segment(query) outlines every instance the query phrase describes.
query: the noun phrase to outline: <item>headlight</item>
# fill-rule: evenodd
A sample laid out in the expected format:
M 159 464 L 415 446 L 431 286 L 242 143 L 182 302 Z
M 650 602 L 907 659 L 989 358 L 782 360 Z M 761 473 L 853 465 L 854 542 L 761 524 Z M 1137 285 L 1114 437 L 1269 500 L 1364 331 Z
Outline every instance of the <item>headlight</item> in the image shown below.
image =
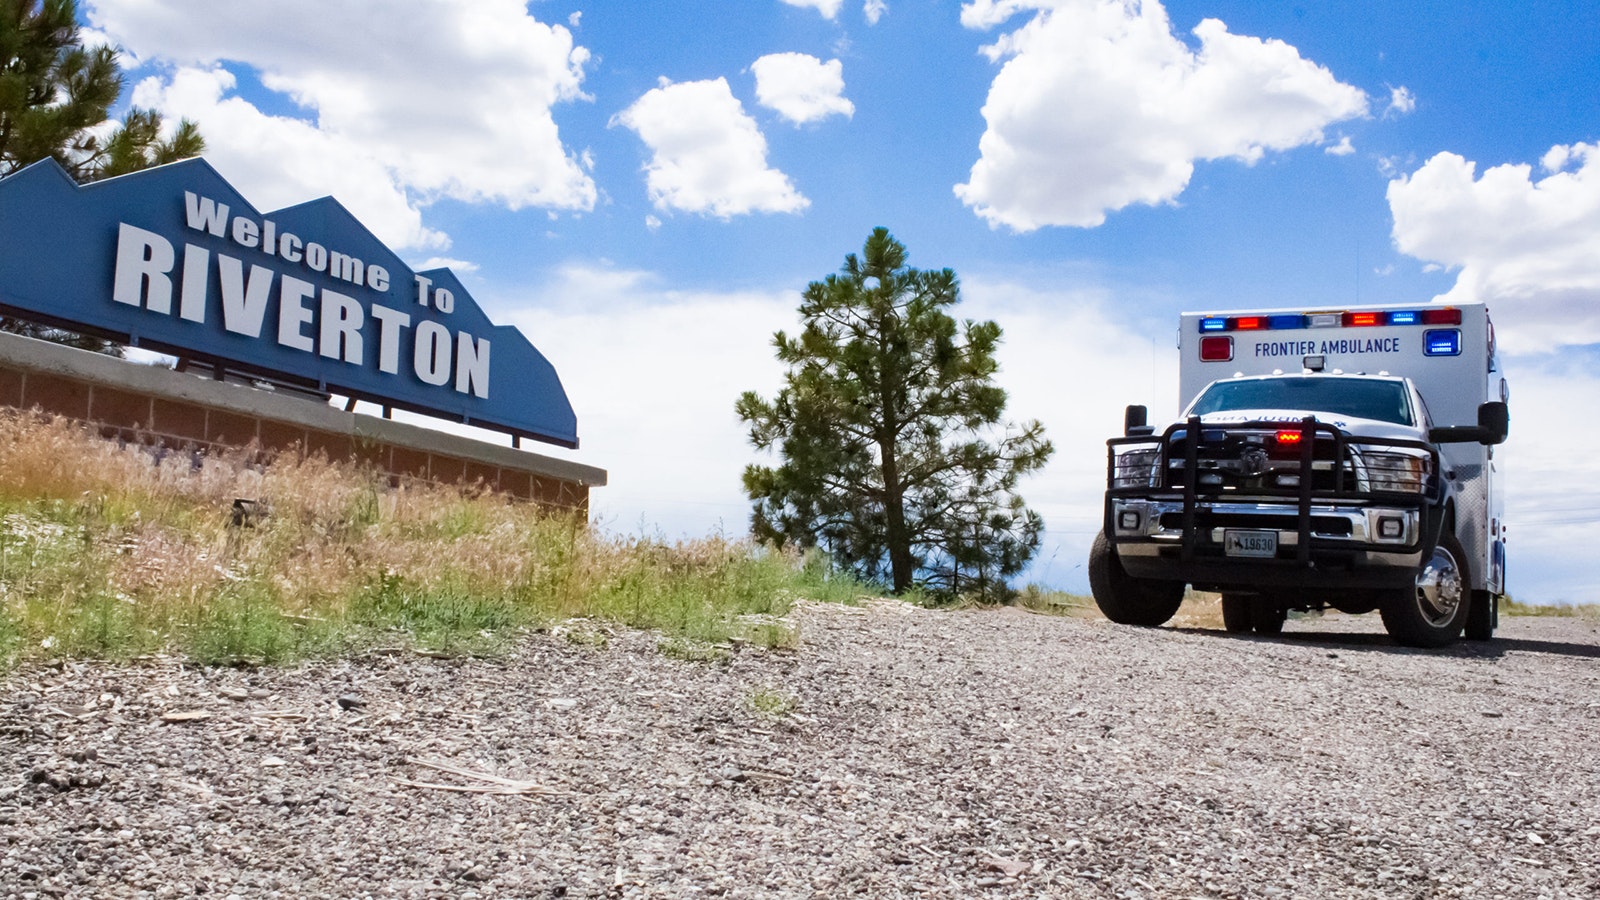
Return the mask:
M 1357 475 L 1365 490 L 1416 493 L 1422 493 L 1426 488 L 1430 465 L 1429 457 L 1410 453 L 1363 451 L 1359 455 L 1360 463 Z
M 1159 463 L 1161 454 L 1159 447 L 1138 447 L 1121 452 L 1116 455 L 1112 483 L 1112 488 L 1153 487 L 1160 487 Z

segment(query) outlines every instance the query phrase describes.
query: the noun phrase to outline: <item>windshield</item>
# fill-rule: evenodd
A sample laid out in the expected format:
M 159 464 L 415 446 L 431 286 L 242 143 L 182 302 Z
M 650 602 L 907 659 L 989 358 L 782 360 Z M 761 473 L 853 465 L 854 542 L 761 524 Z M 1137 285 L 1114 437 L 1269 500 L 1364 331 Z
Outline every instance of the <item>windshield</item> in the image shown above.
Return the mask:
M 1403 382 L 1333 377 L 1312 376 L 1215 382 L 1203 391 L 1189 409 L 1188 414 L 1197 416 L 1226 411 L 1271 409 L 1329 413 L 1411 426 L 1415 424 Z

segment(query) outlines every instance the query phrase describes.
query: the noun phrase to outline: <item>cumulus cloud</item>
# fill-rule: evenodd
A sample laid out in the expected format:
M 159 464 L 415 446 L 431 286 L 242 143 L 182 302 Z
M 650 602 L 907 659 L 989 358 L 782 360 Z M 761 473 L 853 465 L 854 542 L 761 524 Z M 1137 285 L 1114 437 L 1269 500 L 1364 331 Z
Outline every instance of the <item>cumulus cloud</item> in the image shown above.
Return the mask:
M 653 153 L 645 167 L 649 196 L 658 209 L 708 214 L 723 218 L 754 212 L 797 212 L 810 204 L 782 172 L 767 166 L 767 143 L 754 120 L 746 113 L 724 79 L 678 83 L 666 82 L 647 92 L 614 119 L 635 132 Z
M 844 0 L 781 0 L 784 4 L 795 7 L 816 9 L 824 18 L 831 20 L 836 19 Z
M 507 319 L 537 342 L 560 373 L 578 416 L 583 449 L 576 453 L 541 447 L 540 452 L 572 458 L 608 469 L 609 485 L 590 496 L 593 519 L 612 529 L 660 531 L 670 537 L 701 536 L 718 529 L 735 536 L 747 533 L 750 508 L 739 481 L 744 465 L 758 460 L 733 409 L 739 392 L 753 389 L 770 396 L 779 387 L 781 370 L 771 351 L 774 331 L 794 331 L 800 297 L 793 291 L 701 292 L 670 289 L 652 273 L 584 263 L 562 267 Z
M 1536 179 L 1529 164 L 1502 164 L 1477 174 L 1475 163 L 1449 152 L 1437 154 L 1414 173 L 1389 182 L 1387 197 L 1394 220 L 1393 237 L 1399 250 L 1424 261 L 1459 270 L 1452 289 L 1435 299 L 1442 302 L 1481 300 L 1491 304 L 1504 348 L 1518 352 L 1600 342 L 1600 196 L 1600 144 L 1577 144 L 1554 146 L 1540 161 L 1544 177 Z
M 450 245 L 446 235 L 424 227 L 421 215 L 392 170 L 356 140 L 320 129 L 301 119 L 268 115 L 238 96 L 225 96 L 235 87 L 235 76 L 220 68 L 204 70 L 189 68 L 177 71 L 170 79 L 148 78 L 137 84 L 130 99 L 134 105 L 163 110 L 175 119 L 184 116 L 199 123 L 207 140 L 207 159 L 260 210 L 270 211 L 332 194 L 389 247 L 440 250 Z
M 987 125 L 968 183 L 955 186 L 957 196 L 991 224 L 1025 232 L 1049 225 L 1091 227 L 1103 223 L 1106 213 L 1137 203 L 1152 205 L 1174 202 L 1189 183 L 1196 160 L 1234 159 L 1250 164 L 1269 152 L 1322 142 L 1325 126 L 1367 114 L 1368 98 L 1283 42 L 1231 34 L 1220 20 L 1205 19 L 1193 30 L 1200 47 L 1195 51 L 1174 35 L 1164 7 L 1154 0 L 1137 4 L 1114 0 L 973 0 L 962 7 L 962 23 L 972 28 L 993 28 L 1020 13 L 1031 14 L 1027 21 L 983 49 L 986 56 L 1003 64 L 993 81 L 983 110 Z
M 1346 156 L 1354 153 L 1355 149 L 1351 141 L 1350 136 L 1341 136 L 1341 138 L 1338 142 L 1325 148 L 1324 152 L 1330 155 L 1339 156 Z
M 876 25 L 889 8 L 886 0 L 866 0 L 863 7 L 864 16 L 869 25 Z
M 1395 118 L 1414 112 L 1416 105 L 1416 99 L 1413 93 L 1407 88 L 1403 86 L 1391 88 L 1390 101 L 1383 114 L 1384 119 Z
M 820 120 L 832 115 L 853 116 L 853 103 L 843 96 L 844 86 L 841 62 L 837 59 L 824 62 L 816 57 L 800 53 L 786 52 L 761 56 L 751 66 L 757 82 L 756 93 L 759 104 L 775 111 L 799 125 Z
M 387 171 L 391 206 L 402 205 L 413 211 L 438 198 L 524 207 L 587 211 L 597 199 L 595 185 L 576 157 L 562 146 L 552 112 L 554 105 L 579 100 L 588 51 L 574 44 L 568 28 L 538 22 L 518 0 L 393 0 L 379 15 L 357 0 L 287 0 L 271 4 L 217 4 L 199 0 L 178 0 L 157 4 L 131 0 L 93 0 L 84 7 L 90 23 L 141 62 L 169 65 L 173 74 L 143 90 L 165 115 L 195 117 L 208 141 L 208 156 L 224 171 L 241 171 L 254 180 L 269 156 L 296 160 L 295 172 L 280 162 L 277 173 L 315 187 L 309 196 L 333 193 L 369 223 L 381 222 L 363 198 L 351 203 L 346 186 L 352 163 L 360 172 Z M 255 126 L 239 133 L 232 126 L 251 117 L 245 101 L 228 93 L 236 86 L 219 78 L 222 63 L 246 67 L 301 116 L 295 119 L 255 112 Z M 413 242 L 436 243 L 438 238 L 419 227 L 410 230 Z M 263 183 L 239 184 L 249 196 L 272 190 Z M 195 81 L 209 81 L 217 96 L 194 90 Z M 227 106 L 231 118 L 212 122 L 207 117 Z

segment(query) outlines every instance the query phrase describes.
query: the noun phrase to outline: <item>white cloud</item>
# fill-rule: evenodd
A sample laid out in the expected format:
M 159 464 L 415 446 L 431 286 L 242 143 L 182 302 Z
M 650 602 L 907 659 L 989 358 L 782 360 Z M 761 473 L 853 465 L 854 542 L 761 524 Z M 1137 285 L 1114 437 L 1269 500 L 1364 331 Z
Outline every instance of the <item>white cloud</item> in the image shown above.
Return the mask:
M 1600 541 L 1600 456 L 1573 452 L 1574 447 L 1591 447 L 1600 442 L 1600 424 L 1592 416 L 1574 415 L 1574 398 L 1600 397 L 1600 379 L 1591 368 L 1592 360 L 1555 354 L 1537 358 L 1512 359 L 1506 367 L 1511 389 L 1512 428 L 1508 441 L 1496 452 L 1505 474 L 1508 590 L 1518 599 L 1543 602 L 1600 603 L 1600 589 L 1594 576 L 1593 549 Z M 1560 440 L 1540 439 L 1558 433 Z
M 758 460 L 733 409 L 739 393 L 753 389 L 770 396 L 779 387 L 781 372 L 770 343 L 775 330 L 795 331 L 799 298 L 796 292 L 700 293 L 664 289 L 651 273 L 613 269 L 586 264 L 565 267 L 537 296 L 563 298 L 557 307 L 540 298 L 508 317 L 546 354 L 561 376 L 577 415 L 582 449 L 572 453 L 540 447 L 537 452 L 573 458 L 609 470 L 609 484 L 591 494 L 592 517 L 614 530 L 660 530 L 670 537 L 704 535 L 718 528 L 735 537 L 747 533 L 750 507 L 739 482 L 745 464 Z
M 1390 182 L 1386 195 L 1394 218 L 1393 237 L 1399 250 L 1421 260 L 1460 270 L 1452 289 L 1435 299 L 1442 302 L 1481 300 L 1492 304 L 1502 345 L 1513 353 L 1600 342 L 1600 160 L 1600 144 L 1580 144 L 1553 147 L 1540 162 L 1546 175 L 1536 181 L 1528 164 L 1503 164 L 1476 174 L 1476 164 L 1452 153 L 1439 153 L 1412 174 Z
M 1387 119 L 1394 118 L 1414 112 L 1416 105 L 1416 97 L 1408 88 L 1402 86 L 1391 88 L 1390 101 L 1384 112 L 1383 117 Z
M 569 266 L 535 296 L 563 298 L 555 307 L 542 298 L 509 317 L 545 352 L 562 376 L 578 416 L 581 451 L 539 450 L 607 468 L 610 484 L 591 495 L 596 518 L 617 529 L 658 528 L 668 535 L 701 535 L 719 527 L 729 534 L 745 534 L 750 508 L 738 481 L 746 463 L 778 461 L 753 450 L 732 408 L 738 393 L 750 389 L 770 398 L 781 385 L 782 371 L 770 345 L 773 331 L 797 332 L 799 295 L 791 290 L 737 293 L 685 292 L 664 288 L 652 274 L 590 265 Z M 1039 289 L 975 275 L 963 278 L 964 302 L 954 309 L 956 319 L 995 319 L 1004 330 L 997 381 L 1009 393 L 1008 414 L 1013 420 L 1040 419 L 1058 450 L 1049 466 L 1020 485 L 1022 496 L 1046 518 L 1048 532 L 1030 577 L 1082 591 L 1088 587 L 1081 566 L 1099 521 L 1106 439 L 1121 428 L 1125 404 L 1144 403 L 1154 420 L 1177 414 L 1176 365 L 1168 326 L 1141 330 L 1123 314 L 1111 314 L 1116 299 L 1096 290 Z M 1103 383 L 1108 371 L 1118 373 L 1117 389 L 1063 394 L 1059 385 Z
M 420 272 L 443 268 L 451 269 L 457 276 L 476 273 L 480 270 L 477 263 L 445 257 L 435 256 L 416 263 L 412 263 L 413 270 Z
M 186 117 L 200 123 L 208 145 L 206 159 L 258 209 L 270 211 L 332 194 L 384 243 L 394 248 L 445 249 L 450 243 L 444 234 L 425 228 L 419 210 L 409 202 L 393 171 L 352 139 L 320 129 L 302 120 L 265 114 L 241 98 L 224 96 L 234 87 L 234 76 L 223 69 L 189 69 L 177 70 L 168 80 L 149 78 L 137 84 L 130 100 L 137 105 L 163 110 L 173 118 Z
M 825 62 L 813 56 L 800 53 L 786 52 L 762 56 L 753 63 L 751 68 L 756 78 L 757 99 L 760 104 L 776 111 L 797 124 L 814 122 L 836 114 L 851 118 L 855 107 L 843 94 L 845 85 L 842 74 L 842 63 L 836 59 Z
M 653 153 L 645 168 L 650 198 L 658 209 L 708 214 L 723 218 L 754 212 L 796 212 L 810 205 L 782 172 L 767 166 L 767 144 L 758 127 L 732 93 L 725 79 L 677 83 L 663 82 L 616 116 L 616 121 L 635 131 Z
M 368 223 L 380 223 L 364 198 L 351 202 L 346 186 L 351 164 L 362 170 L 386 170 L 393 198 L 381 205 L 411 208 L 442 197 L 507 206 L 586 210 L 595 204 L 596 188 L 577 160 L 561 144 L 551 110 L 557 104 L 580 99 L 588 50 L 574 45 L 568 29 L 539 22 L 516 0 L 394 0 L 378 16 L 357 0 L 290 0 L 269 4 L 218 4 L 197 0 L 177 0 L 156 4 L 133 0 L 93 0 L 85 6 L 89 22 L 141 61 L 170 63 L 176 73 L 164 84 L 144 88 L 165 115 L 195 117 L 208 142 L 208 155 L 219 168 L 258 178 L 263 160 L 278 156 L 278 172 L 314 188 L 296 201 L 332 192 Z M 304 120 L 267 116 L 249 108 L 216 73 L 222 61 L 254 69 L 264 86 L 305 112 Z M 212 99 L 178 84 L 183 79 L 207 79 L 222 92 Z M 439 240 L 418 226 L 408 232 L 424 245 Z M 250 197 L 271 189 L 253 181 L 238 185 Z M 261 120 L 241 134 L 232 127 L 251 118 Z M 207 121 L 225 107 L 230 108 L 225 121 Z
M 865 18 L 869 25 L 876 25 L 889 9 L 886 0 L 866 0 L 863 7 L 863 13 Z
M 1100 289 L 1043 288 L 982 275 L 962 275 L 963 302 L 952 312 L 957 319 L 995 320 L 1004 331 L 996 380 L 1008 393 L 1007 416 L 1014 421 L 1039 419 L 1056 450 L 1045 469 L 1020 483 L 1019 493 L 1045 520 L 1047 531 L 1027 578 L 1086 594 L 1088 585 L 1084 566 L 1094 534 L 1099 530 L 1105 481 L 1106 440 L 1121 433 L 1125 407 L 1130 404 L 1147 405 L 1153 423 L 1171 421 L 1178 413 L 1176 353 L 1171 349 L 1171 324 L 1165 321 L 1146 329 L 1127 311 L 1134 303 Z M 1099 385 L 1105 388 L 1062 392 L 1061 385 Z
M 844 0 L 781 0 L 784 4 L 795 7 L 816 9 L 824 18 L 831 20 L 836 18 Z
M 1356 151 L 1349 136 L 1345 135 L 1335 144 L 1326 147 L 1324 152 L 1330 155 L 1339 156 L 1344 156 L 1352 154 Z
M 992 225 L 1027 231 L 1050 225 L 1092 227 L 1104 222 L 1105 214 L 1135 204 L 1173 203 L 1189 183 L 1195 161 L 1230 158 L 1252 164 L 1268 152 L 1322 141 L 1325 126 L 1367 113 L 1367 97 L 1282 42 L 1230 34 L 1221 21 L 1205 19 L 1193 30 L 1201 46 L 1193 51 L 1173 34 L 1165 9 L 1155 0 L 1137 4 L 1114 0 L 975 0 L 963 6 L 962 23 L 973 28 L 990 28 L 1023 11 L 1033 16 L 983 50 L 992 60 L 1005 62 L 992 83 L 983 111 L 987 124 L 968 183 L 955 186 L 956 195 Z

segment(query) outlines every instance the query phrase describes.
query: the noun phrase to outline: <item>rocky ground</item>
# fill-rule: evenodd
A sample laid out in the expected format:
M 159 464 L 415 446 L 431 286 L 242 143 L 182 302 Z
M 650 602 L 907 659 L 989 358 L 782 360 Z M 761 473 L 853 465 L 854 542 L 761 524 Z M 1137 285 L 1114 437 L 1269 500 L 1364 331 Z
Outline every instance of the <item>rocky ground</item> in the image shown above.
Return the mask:
M 1496 642 L 1428 653 L 1392 646 L 1375 617 L 1292 620 L 1281 639 L 1239 638 L 1204 628 L 1137 629 L 1013 610 L 931 612 L 882 601 L 862 608 L 808 607 L 797 613 L 802 642 L 796 651 L 733 650 L 717 661 L 689 661 L 659 652 L 654 636 L 583 628 L 530 636 L 509 659 L 464 662 L 392 654 L 281 670 L 200 669 L 165 660 L 23 669 L 0 679 L 0 897 L 902 897 L 1596 897 L 1600 889 L 1600 622 L 1583 619 L 1509 619 Z

